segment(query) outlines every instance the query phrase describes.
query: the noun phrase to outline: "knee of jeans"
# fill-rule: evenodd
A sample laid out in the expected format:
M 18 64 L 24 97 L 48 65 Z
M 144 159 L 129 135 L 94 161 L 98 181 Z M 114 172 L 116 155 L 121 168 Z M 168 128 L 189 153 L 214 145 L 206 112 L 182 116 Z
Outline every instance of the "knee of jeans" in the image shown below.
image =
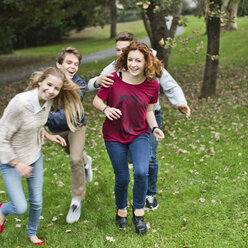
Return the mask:
M 128 178 L 120 178 L 118 179 L 117 177 L 116 182 L 117 185 L 122 187 L 128 185 L 130 181 L 130 179 Z
M 21 215 L 25 213 L 27 209 L 27 202 L 25 201 L 21 201 L 23 202 L 19 202 L 17 203 L 19 204 L 15 205 L 14 209 L 15 208 L 16 215 Z
M 76 168 L 73 166 L 77 165 L 81 165 L 83 162 L 83 158 L 81 157 L 82 158 L 77 157 L 79 158 L 70 158 L 71 169 L 72 168 L 73 170 L 73 167 Z
M 141 180 L 145 179 L 148 175 L 148 172 L 142 171 L 138 171 L 134 173 L 134 179 L 140 179 L 138 180 L 142 179 Z
M 31 206 L 32 204 L 32 208 L 38 209 L 42 208 L 42 206 L 43 202 L 42 197 L 38 197 L 35 199 L 29 199 L 29 202 Z

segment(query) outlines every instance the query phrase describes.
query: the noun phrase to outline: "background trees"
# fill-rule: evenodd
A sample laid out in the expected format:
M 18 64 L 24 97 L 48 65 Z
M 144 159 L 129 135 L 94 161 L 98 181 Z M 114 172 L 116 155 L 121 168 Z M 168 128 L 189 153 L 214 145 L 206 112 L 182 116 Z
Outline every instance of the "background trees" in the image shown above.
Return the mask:
M 218 68 L 219 58 L 220 31 L 220 23 L 221 23 L 220 19 L 222 0 L 210 0 L 208 4 L 206 15 L 206 25 L 208 42 L 207 46 L 206 61 L 205 66 L 204 77 L 202 85 L 200 98 L 207 98 L 216 94 L 216 84 Z
M 157 51 L 157 57 L 163 61 L 165 68 L 168 68 L 169 57 L 172 49 L 170 44 L 174 39 L 177 27 L 181 24 L 182 9 L 184 6 L 184 13 L 189 13 L 189 1 L 183 0 L 145 0 L 141 1 L 125 0 L 79 0 L 0 0 L 0 42 L 0 53 L 10 53 L 13 49 L 17 49 L 48 44 L 59 41 L 69 35 L 72 30 L 79 31 L 88 26 L 103 26 L 110 23 L 110 39 L 116 36 L 116 26 L 118 15 L 132 11 L 136 12 L 142 17 L 152 48 Z M 215 95 L 218 66 L 220 27 L 221 20 L 224 20 L 223 25 L 226 29 L 237 29 L 236 18 L 238 12 L 241 16 L 247 14 L 247 4 L 245 0 L 194 0 L 198 5 L 198 15 L 204 14 L 206 21 L 206 27 L 208 39 L 208 46 L 206 54 L 206 61 L 204 77 L 200 98 L 206 98 L 209 96 Z M 169 15 L 171 18 L 171 25 L 167 26 L 167 22 Z M 223 5 L 222 11 L 219 7 Z
M 99 6 L 99 1 L 75 0 L 0 0 L 0 23 L 5 25 L 0 25 L 0 36 L 1 40 L 0 49 L 0 54 L 10 52 L 15 49 L 41 45 L 52 43 L 61 40 L 67 36 L 71 30 L 79 31 L 89 25 L 103 25 L 104 22 L 99 14 L 99 9 L 96 8 Z

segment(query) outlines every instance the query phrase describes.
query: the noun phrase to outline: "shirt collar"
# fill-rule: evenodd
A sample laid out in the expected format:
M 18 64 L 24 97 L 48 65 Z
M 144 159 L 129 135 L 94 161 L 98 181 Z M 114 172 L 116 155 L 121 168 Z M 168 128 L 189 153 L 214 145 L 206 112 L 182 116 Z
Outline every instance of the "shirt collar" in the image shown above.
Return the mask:
M 40 111 L 45 110 L 48 106 L 48 101 L 45 102 L 41 108 L 38 97 L 38 88 L 36 88 L 30 91 L 30 98 L 28 99 L 28 103 L 32 106 L 34 114 L 38 114 Z

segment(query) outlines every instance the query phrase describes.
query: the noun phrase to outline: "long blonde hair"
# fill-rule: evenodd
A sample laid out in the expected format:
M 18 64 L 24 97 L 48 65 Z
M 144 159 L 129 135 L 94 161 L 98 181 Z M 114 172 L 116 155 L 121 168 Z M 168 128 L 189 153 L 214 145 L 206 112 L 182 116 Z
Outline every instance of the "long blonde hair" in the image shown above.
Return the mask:
M 63 81 L 63 85 L 58 95 L 53 99 L 54 103 L 54 111 L 63 108 L 65 113 L 67 124 L 69 128 L 72 132 L 76 130 L 81 124 L 80 123 L 82 117 L 83 111 L 83 107 L 82 103 L 80 99 L 80 87 L 71 80 L 72 79 L 67 78 L 61 70 L 55 67 L 49 67 L 41 71 L 37 71 L 33 73 L 29 79 L 29 87 L 25 90 L 31 90 L 35 88 L 39 87 L 39 82 L 41 82 L 51 75 L 59 78 Z

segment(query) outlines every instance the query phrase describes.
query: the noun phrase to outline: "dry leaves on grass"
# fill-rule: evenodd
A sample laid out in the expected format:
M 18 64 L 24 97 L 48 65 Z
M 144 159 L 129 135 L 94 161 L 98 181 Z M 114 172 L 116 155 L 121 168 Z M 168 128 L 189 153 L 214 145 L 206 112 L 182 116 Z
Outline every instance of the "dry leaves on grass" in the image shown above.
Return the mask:
M 115 242 L 115 239 L 113 237 L 107 236 L 106 239 L 107 240 L 110 242 Z

